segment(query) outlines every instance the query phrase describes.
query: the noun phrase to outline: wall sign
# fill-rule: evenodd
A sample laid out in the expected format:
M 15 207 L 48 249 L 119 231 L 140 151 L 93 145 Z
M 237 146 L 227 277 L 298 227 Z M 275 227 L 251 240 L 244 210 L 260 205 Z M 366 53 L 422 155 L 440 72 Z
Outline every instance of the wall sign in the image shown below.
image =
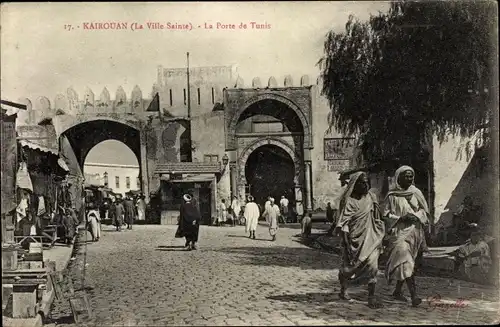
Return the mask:
M 350 167 L 350 161 L 348 160 L 329 160 L 327 163 L 327 167 L 329 172 L 338 172 L 348 170 Z
M 355 138 L 324 138 L 324 160 L 346 160 L 350 159 L 353 155 L 355 144 Z

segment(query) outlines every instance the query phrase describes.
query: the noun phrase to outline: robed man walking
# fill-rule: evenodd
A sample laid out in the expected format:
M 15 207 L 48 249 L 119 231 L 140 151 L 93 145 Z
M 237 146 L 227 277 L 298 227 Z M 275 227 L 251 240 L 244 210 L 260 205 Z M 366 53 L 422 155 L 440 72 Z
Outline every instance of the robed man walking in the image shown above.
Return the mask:
M 181 206 L 180 211 L 179 230 L 180 234 L 186 238 L 186 247 L 188 251 L 196 250 L 196 244 L 198 241 L 199 229 L 199 225 L 201 218 L 200 214 L 196 206 L 192 202 L 192 198 L 189 194 L 185 194 L 183 197 L 184 202 Z
M 133 221 L 134 223 L 135 213 L 135 206 L 133 201 L 131 198 L 131 196 L 127 196 L 124 202 L 123 203 L 125 211 L 125 221 L 127 225 L 127 229 L 132 229 Z
M 251 238 L 256 239 L 255 232 L 258 224 L 258 220 L 260 215 L 260 211 L 257 205 L 254 201 L 254 197 L 252 196 L 248 196 L 248 201 L 245 206 L 244 215 L 246 222 L 246 232 L 249 233 L 249 238 Z
M 377 280 L 378 266 L 378 261 L 381 251 L 383 239 L 385 235 L 385 229 L 376 195 L 370 191 L 368 176 L 362 172 L 358 172 L 351 177 L 348 186 L 340 200 L 339 215 L 336 227 L 336 232 L 341 235 L 343 256 L 342 267 L 339 272 L 339 280 L 341 284 L 340 299 L 350 300 L 347 290 L 347 285 L 368 283 L 368 304 L 370 308 L 380 308 L 382 304 L 375 299 L 375 288 Z

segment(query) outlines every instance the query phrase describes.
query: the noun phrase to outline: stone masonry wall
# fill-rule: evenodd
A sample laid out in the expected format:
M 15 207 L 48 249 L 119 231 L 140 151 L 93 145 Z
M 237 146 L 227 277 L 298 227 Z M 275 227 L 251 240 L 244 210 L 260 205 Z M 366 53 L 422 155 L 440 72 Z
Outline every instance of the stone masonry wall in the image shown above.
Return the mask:
M 192 153 L 193 162 L 203 162 L 205 155 L 218 155 L 218 161 L 222 161 L 225 151 L 224 115 L 223 111 L 215 111 L 192 117 L 191 122 L 191 133 L 192 145 L 194 149 Z M 227 166 L 218 184 L 218 199 L 229 199 L 230 195 L 230 185 L 229 166 Z
M 194 117 L 208 113 L 223 102 L 223 89 L 234 87 L 237 74 L 237 70 L 235 66 L 216 66 L 214 67 L 196 67 L 190 68 L 190 82 L 191 116 Z M 188 115 L 187 94 L 187 68 L 163 68 L 161 65 L 158 69 L 158 78 L 157 83 L 154 88 L 160 95 L 160 109 L 166 111 L 174 116 L 184 117 Z
M 483 212 L 488 212 L 489 206 L 493 205 L 491 198 L 491 187 L 490 182 L 493 178 L 489 169 L 481 170 L 482 163 L 478 153 L 474 153 L 468 158 L 463 151 L 461 156 L 457 156 L 458 150 L 468 139 L 463 139 L 459 137 L 449 137 L 446 141 L 441 144 L 435 136 L 433 143 L 434 147 L 434 177 L 435 199 L 435 211 L 436 223 L 437 229 L 450 225 L 453 214 L 466 196 L 470 196 L 474 203 L 483 207 Z
M 326 98 L 321 96 L 318 86 L 314 86 L 311 91 L 314 103 L 312 109 L 313 143 L 315 148 L 311 151 L 312 169 L 312 177 L 313 209 L 321 209 L 325 210 L 328 202 L 331 202 L 334 208 L 338 206 L 338 199 L 341 194 L 343 189 L 339 180 L 339 171 L 328 171 L 328 163 L 324 159 L 324 137 L 342 137 L 337 131 L 333 130 L 328 133 L 329 125 L 328 121 L 329 107 Z

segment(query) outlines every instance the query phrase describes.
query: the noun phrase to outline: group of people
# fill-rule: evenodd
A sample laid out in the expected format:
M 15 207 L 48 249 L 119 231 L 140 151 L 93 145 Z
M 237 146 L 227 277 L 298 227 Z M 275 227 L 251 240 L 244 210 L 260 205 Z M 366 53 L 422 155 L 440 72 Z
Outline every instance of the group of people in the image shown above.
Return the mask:
M 415 277 L 415 269 L 419 256 L 428 251 L 425 231 L 429 226 L 430 212 L 425 196 L 414 184 L 415 171 L 410 166 L 403 166 L 395 171 L 395 186 L 388 193 L 382 206 L 380 205 L 376 195 L 371 189 L 369 179 L 366 173 L 358 172 L 352 175 L 340 201 L 334 232 L 342 238 L 342 266 L 339 272 L 340 290 L 340 299 L 349 300 L 348 286 L 364 283 L 368 284 L 368 306 L 376 309 L 383 305 L 375 298 L 375 291 L 379 269 L 379 257 L 383 251 L 387 254 L 385 277 L 389 283 L 396 282 L 392 295 L 394 299 L 407 302 L 403 288 L 406 283 L 413 307 L 423 303 L 418 295 Z M 198 238 L 200 215 L 196 207 L 191 202 L 193 198 L 189 195 L 185 195 L 181 211 L 178 233 L 186 238 L 186 247 L 191 250 L 195 249 Z M 259 207 L 252 196 L 248 196 L 243 212 L 246 222 L 246 231 L 251 239 L 256 239 L 256 230 L 261 213 Z M 279 224 L 280 209 L 271 196 L 265 204 L 264 213 L 272 240 L 276 240 Z M 477 237 L 473 237 L 467 247 L 457 252 L 457 257 L 464 259 L 467 253 L 476 251 L 486 265 L 489 251 Z
M 101 234 L 101 221 L 105 218 L 110 218 L 117 231 L 122 231 L 122 226 L 126 225 L 127 230 L 131 230 L 136 217 L 140 220 L 145 220 L 145 212 L 146 206 L 143 195 L 140 195 L 136 200 L 130 195 L 128 195 L 123 198 L 118 198 L 110 200 L 110 203 L 105 206 L 105 210 L 92 203 L 87 204 L 87 230 L 90 232 L 93 242 L 99 241 Z
M 237 223 L 241 222 L 246 224 L 245 209 L 241 204 L 237 196 L 234 196 L 229 208 L 226 204 L 226 200 L 222 199 L 217 209 L 217 215 L 213 224 L 217 226 L 222 226 L 230 219 L 232 222 L 233 226 Z M 271 199 L 273 203 L 278 208 L 278 212 L 277 216 L 278 222 L 286 223 L 289 218 L 289 201 L 283 194 L 278 207 L 275 203 L 275 200 L 269 195 L 264 205 L 264 209 L 262 212 L 260 206 L 256 203 L 259 213 L 259 218 L 264 217 L 269 224 L 271 218 L 275 214 L 270 212 Z M 247 200 L 245 205 L 251 202 L 255 202 L 255 200 L 252 196 L 252 201 Z
M 201 218 L 200 212 L 197 207 L 193 202 L 193 196 L 187 193 L 183 197 L 183 203 L 180 208 L 180 214 L 178 224 L 178 228 L 175 235 L 176 238 L 186 238 L 185 248 L 190 251 L 197 249 L 196 244 L 198 241 L 199 229 Z M 261 212 L 253 196 L 248 196 L 243 211 L 236 197 L 231 206 L 232 212 L 237 212 L 245 217 L 245 229 L 251 239 L 257 239 L 255 234 L 257 227 L 259 218 L 261 217 Z M 269 225 L 269 233 L 275 242 L 278 229 L 278 221 L 281 213 L 279 207 L 274 203 L 274 199 L 269 197 L 268 201 L 265 206 L 264 216 Z M 222 200 L 219 210 L 227 213 L 227 209 L 225 206 L 225 200 Z M 219 223 L 225 220 L 220 219 Z
M 355 173 L 350 178 L 348 185 L 341 198 L 334 232 L 342 238 L 342 267 L 339 272 L 339 280 L 341 285 L 340 298 L 350 300 L 347 290 L 350 284 L 368 283 L 368 303 L 370 308 L 377 308 L 382 305 L 375 299 L 375 288 L 377 280 L 379 257 L 383 251 L 387 258 L 385 269 L 385 277 L 389 283 L 396 282 L 395 289 L 392 295 L 394 299 L 407 302 L 403 289 L 405 283 L 408 288 L 413 306 L 421 305 L 422 301 L 418 295 L 415 274 L 416 264 L 423 254 L 429 251 L 426 240 L 426 231 L 429 225 L 430 210 L 423 194 L 414 184 L 415 172 L 410 166 L 403 166 L 395 171 L 395 187 L 390 190 L 385 199 L 385 203 L 380 207 L 377 197 L 370 189 L 368 176 L 362 172 Z M 477 225 L 474 223 L 469 225 L 468 241 L 452 254 L 455 256 L 455 273 L 461 272 L 466 275 L 474 275 L 484 281 L 492 264 L 490 250 Z
M 419 306 L 422 301 L 417 294 L 417 287 L 414 274 L 417 257 L 428 250 L 425 235 L 425 229 L 429 224 L 430 213 L 428 205 L 422 192 L 413 184 L 415 173 L 410 166 L 401 166 L 395 173 L 395 187 L 387 194 L 383 209 L 381 209 L 376 195 L 371 191 L 368 176 L 363 172 L 359 172 L 352 175 L 340 201 L 338 215 L 335 227 L 335 233 L 341 236 L 343 253 L 342 267 L 339 272 L 339 280 L 341 285 L 340 298 L 350 300 L 347 290 L 349 285 L 363 283 L 368 283 L 368 305 L 372 308 L 378 308 L 383 305 L 375 299 L 375 288 L 377 281 L 379 257 L 382 251 L 387 252 L 388 257 L 385 269 L 385 276 L 389 283 L 396 282 L 395 290 L 392 295 L 394 299 L 407 302 L 403 289 L 405 283 L 410 293 L 412 306 Z
M 112 221 L 115 226 L 117 231 L 122 231 L 122 227 L 125 223 L 127 226 L 127 230 L 131 230 L 134 222 L 135 216 L 135 210 L 136 208 L 133 200 L 131 196 L 127 196 L 123 199 L 118 197 L 115 202 L 111 204 L 111 211 L 114 211 L 114 215 L 112 215 Z
M 136 199 L 131 195 L 126 195 L 124 198 L 118 197 L 115 199 L 110 201 L 109 207 L 107 211 L 109 218 L 111 218 L 112 223 L 116 228 L 117 231 L 121 231 L 123 225 L 127 224 L 127 229 L 132 229 L 133 224 L 136 219 L 141 220 L 145 220 L 146 202 L 145 204 L 144 195 L 140 194 Z
M 245 227 L 246 232 L 249 233 L 249 238 L 256 239 L 255 234 L 259 219 L 261 215 L 260 210 L 258 206 L 255 202 L 255 198 L 251 195 L 247 197 L 247 202 L 244 209 Z M 268 224 L 269 232 L 272 238 L 272 242 L 276 240 L 276 236 L 279 228 L 279 218 L 281 214 L 280 208 L 274 203 L 274 198 L 268 196 L 268 201 L 265 203 L 263 216 Z
M 15 218 L 13 222 L 15 227 L 15 235 L 21 236 L 28 235 L 34 235 L 43 236 L 47 226 L 52 225 L 56 225 L 56 232 L 54 235 L 60 241 L 68 245 L 72 244 L 78 226 L 80 222 L 78 212 L 74 203 L 71 198 L 69 189 L 70 183 L 60 181 L 56 186 L 52 188 L 50 196 L 39 190 L 35 194 L 31 179 L 26 169 L 21 175 L 17 191 L 19 202 L 15 209 Z

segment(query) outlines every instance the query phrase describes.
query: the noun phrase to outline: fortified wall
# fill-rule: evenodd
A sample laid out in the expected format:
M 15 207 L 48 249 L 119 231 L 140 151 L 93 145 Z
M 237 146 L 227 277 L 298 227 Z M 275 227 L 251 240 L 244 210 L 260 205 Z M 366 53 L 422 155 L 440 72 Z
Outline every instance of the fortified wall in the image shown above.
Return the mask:
M 154 173 L 158 163 L 186 161 L 190 149 L 193 162 L 221 161 L 226 153 L 226 135 L 224 93 L 226 89 L 236 90 L 253 89 L 263 93 L 278 92 L 288 98 L 298 97 L 296 103 L 306 103 L 311 109 L 311 145 L 310 153 L 311 171 L 311 182 L 313 208 L 325 208 L 327 202 L 335 203 L 341 191 L 338 172 L 350 167 L 346 159 L 333 160 L 325 159 L 325 138 L 342 138 L 336 131 L 330 131 L 328 118 L 329 110 L 327 102 L 320 94 L 320 86 L 317 79 L 312 84 L 308 76 L 302 76 L 296 84 L 290 74 L 281 78 L 272 77 L 264 79 L 255 76 L 248 87 L 239 75 L 236 66 L 199 67 L 190 69 L 190 109 L 188 113 L 187 73 L 185 68 L 165 68 L 158 66 L 157 80 L 148 96 L 144 97 L 141 89 L 137 85 L 128 97 L 122 87 L 118 87 L 113 98 L 105 87 L 97 98 L 89 87 L 80 95 L 71 87 L 63 94 L 58 94 L 52 102 L 47 97 L 41 97 L 33 102 L 29 99 L 20 99 L 19 102 L 27 105 L 28 110 L 19 113 L 18 126 L 48 124 L 53 126 L 56 136 L 69 135 L 69 131 L 74 130 L 83 125 L 91 127 L 94 132 L 71 137 L 78 137 L 79 146 L 85 148 L 75 156 L 81 165 L 90 148 L 107 138 L 127 138 L 124 142 L 134 151 L 142 168 L 141 177 L 143 181 L 143 188 L 146 193 L 153 192 L 160 186 L 160 179 Z M 226 169 L 218 184 L 219 195 L 228 199 L 231 193 L 229 169 Z M 107 130 L 117 130 L 119 125 L 119 136 L 101 132 Z M 254 115 L 249 121 L 263 119 L 265 115 Z M 137 135 L 141 142 L 134 143 L 132 135 Z M 304 98 L 299 100 L 301 91 L 305 89 Z M 158 93 L 158 104 L 153 100 Z

